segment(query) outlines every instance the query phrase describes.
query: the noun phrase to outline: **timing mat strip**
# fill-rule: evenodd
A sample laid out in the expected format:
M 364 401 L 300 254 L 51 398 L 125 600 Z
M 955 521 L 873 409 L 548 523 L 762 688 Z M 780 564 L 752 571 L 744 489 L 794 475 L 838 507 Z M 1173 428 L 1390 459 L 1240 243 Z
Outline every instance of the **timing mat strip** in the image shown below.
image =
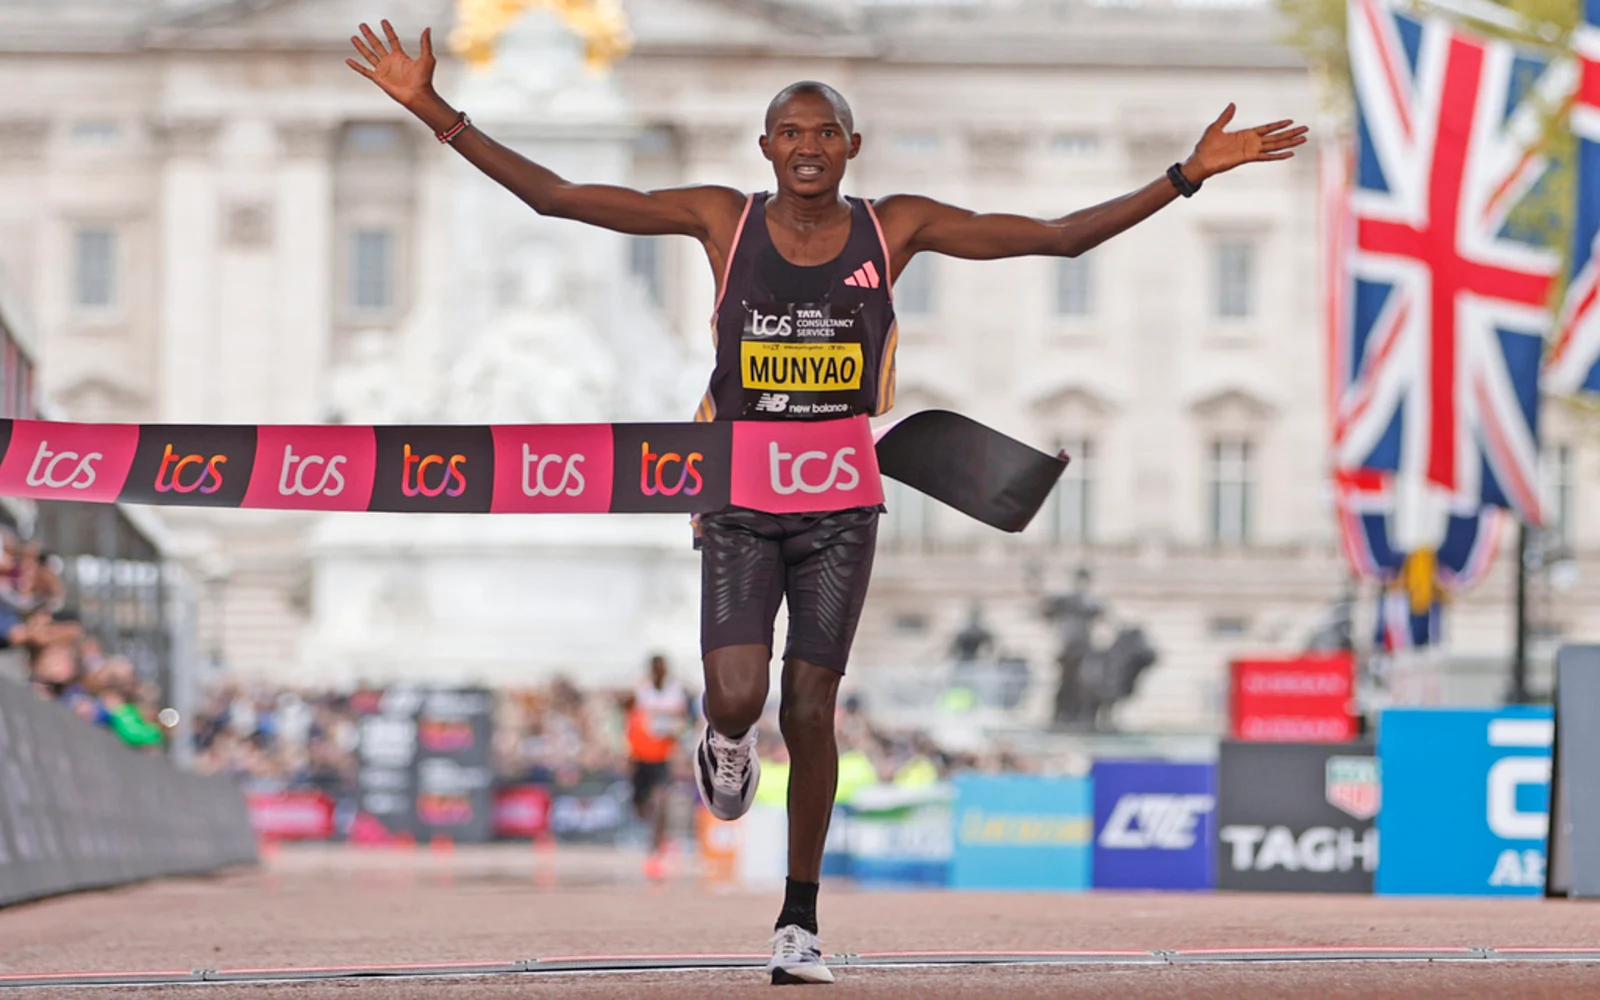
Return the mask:
M 832 967 L 885 968 L 964 966 L 1138 966 L 1259 963 L 1388 963 L 1473 962 L 1600 963 L 1600 949 L 1547 947 L 1401 946 L 1290 946 L 1193 949 L 945 952 L 939 951 L 848 953 L 828 956 Z M 51 973 L 0 975 L 0 989 L 83 986 L 124 987 L 232 983 L 314 981 L 371 978 L 474 977 L 566 973 L 610 974 L 678 971 L 710 971 L 764 968 L 767 956 L 746 954 L 689 954 L 685 955 L 573 956 L 505 962 L 456 962 L 154 971 Z

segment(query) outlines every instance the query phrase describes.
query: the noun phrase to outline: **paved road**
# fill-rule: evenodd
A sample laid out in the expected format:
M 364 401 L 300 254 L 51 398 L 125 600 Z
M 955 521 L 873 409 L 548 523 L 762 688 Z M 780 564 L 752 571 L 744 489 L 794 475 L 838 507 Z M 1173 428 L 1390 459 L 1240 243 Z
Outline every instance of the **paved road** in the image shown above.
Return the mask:
M 202 879 L 167 880 L 0 909 L 0 975 L 105 970 L 173 970 L 465 962 L 496 963 L 563 956 L 708 953 L 753 955 L 761 952 L 779 901 L 777 889 L 753 891 L 707 885 L 687 875 L 653 886 L 637 875 L 637 859 L 608 852 L 561 851 L 540 855 L 524 847 L 494 847 L 439 853 L 343 848 L 285 849 L 263 868 Z M 825 887 L 820 907 L 825 946 L 831 952 L 1129 950 L 1322 946 L 1381 947 L 1600 947 L 1600 906 L 1559 901 L 1417 900 L 1328 896 L 853 892 Z M 1336 962 L 1205 965 L 852 968 L 840 970 L 836 992 L 864 996 L 1170 997 L 1317 996 L 1600 996 L 1600 964 L 1478 962 Z M 93 995 L 216 998 L 347 998 L 602 996 L 770 995 L 759 970 L 611 974 L 525 974 L 494 977 L 120 988 L 92 990 Z M 86 996 L 82 989 L 0 989 L 0 997 Z

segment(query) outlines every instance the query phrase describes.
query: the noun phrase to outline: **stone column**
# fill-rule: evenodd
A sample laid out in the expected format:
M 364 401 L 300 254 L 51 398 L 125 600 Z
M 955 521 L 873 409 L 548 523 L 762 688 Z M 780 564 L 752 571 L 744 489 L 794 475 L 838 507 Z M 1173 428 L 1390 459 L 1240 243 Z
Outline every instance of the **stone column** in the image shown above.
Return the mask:
M 337 125 L 327 121 L 287 120 L 275 125 L 280 148 L 275 204 L 273 349 L 270 370 L 262 374 L 270 381 L 269 412 L 263 416 L 277 422 L 320 422 L 327 399 L 326 373 L 329 369 L 334 261 L 332 149 Z
M 218 177 L 211 152 L 221 124 L 217 119 L 162 117 L 152 124 L 163 155 L 160 177 L 161 200 L 158 243 L 161 264 L 159 319 L 159 419 L 166 421 L 200 421 L 216 410 L 221 394 L 218 380 L 223 358 L 221 339 L 227 335 L 216 293 L 218 277 Z
M 1133 453 L 1141 457 L 1133 475 L 1135 507 L 1129 528 L 1146 545 L 1167 546 L 1198 526 L 1203 537 L 1205 530 L 1203 511 L 1205 455 L 1186 446 L 1193 438 L 1183 407 L 1182 363 L 1191 359 L 1197 327 L 1205 317 L 1184 314 L 1185 305 L 1209 303 L 1210 249 L 1194 241 L 1190 232 L 1173 233 L 1179 223 L 1168 220 L 1164 235 L 1150 227 L 1118 237 L 1139 244 L 1139 252 L 1124 289 L 1141 296 L 1132 332 L 1138 375 L 1129 382 L 1128 410 L 1141 414 L 1133 432 Z M 1170 164 L 1186 155 L 1185 134 L 1176 128 L 1152 125 L 1135 128 L 1126 136 L 1129 175 L 1127 186 L 1132 189 L 1162 175 Z M 1201 296 L 1185 296 L 1185 287 L 1199 284 Z M 1141 294 L 1148 289 L 1166 289 L 1162 295 Z
M 14 336 L 41 335 L 50 329 L 51 321 L 60 322 L 57 315 L 64 309 L 58 304 L 66 299 L 69 277 L 56 274 L 42 262 L 52 259 L 42 220 L 48 176 L 43 167 L 50 122 L 44 118 L 0 118 L 0 188 L 10 208 L 0 214 L 0 289 L 18 298 L 14 301 L 27 311 L 27 318 L 41 324 L 37 330 L 17 316 L 6 317 L 15 324 Z M 40 385 L 42 391 L 51 392 L 61 385 L 59 373 L 42 364 L 48 343 L 24 343 L 39 363 L 42 378 L 57 377 Z
M 708 379 L 714 360 L 713 342 L 709 326 L 710 314 L 715 304 L 715 281 L 702 250 L 695 246 L 692 252 L 678 255 L 679 272 L 672 277 L 686 292 L 678 296 L 677 327 L 685 332 L 689 348 L 702 363 Z M 683 128 L 684 170 L 682 183 L 691 184 L 726 182 L 734 171 L 729 167 L 737 161 L 738 143 L 754 141 L 755 127 L 741 127 L 731 124 L 692 124 Z

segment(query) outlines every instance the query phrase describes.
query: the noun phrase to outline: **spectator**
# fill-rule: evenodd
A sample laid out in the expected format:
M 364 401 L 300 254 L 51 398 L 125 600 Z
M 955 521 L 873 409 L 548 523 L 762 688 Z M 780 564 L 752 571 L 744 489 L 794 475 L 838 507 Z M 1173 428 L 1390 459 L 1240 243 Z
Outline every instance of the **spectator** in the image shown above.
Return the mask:
M 41 643 L 28 640 L 30 678 L 34 687 L 42 696 L 53 699 L 58 698 L 79 678 L 79 667 L 75 642 L 71 639 L 63 638 Z
M 104 678 L 100 682 L 100 700 L 105 707 L 109 727 L 128 745 L 136 747 L 160 746 L 164 738 L 164 731 L 146 716 L 147 709 L 141 706 L 141 698 L 149 693 L 142 691 L 131 662 L 123 657 L 109 657 L 92 678 Z

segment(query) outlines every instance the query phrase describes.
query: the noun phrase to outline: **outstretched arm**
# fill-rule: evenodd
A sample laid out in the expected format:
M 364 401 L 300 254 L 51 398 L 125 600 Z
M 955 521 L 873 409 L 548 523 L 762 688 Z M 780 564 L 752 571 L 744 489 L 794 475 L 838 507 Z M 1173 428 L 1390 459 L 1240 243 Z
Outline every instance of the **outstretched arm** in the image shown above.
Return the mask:
M 1179 192 L 1164 176 L 1131 193 L 1053 220 L 1005 214 L 980 214 L 919 196 L 893 195 L 876 202 L 893 258 L 900 266 L 917 252 L 930 251 L 967 259 L 995 259 L 1028 255 L 1077 256 L 1139 223 L 1175 199 Z M 1194 184 L 1245 163 L 1292 158 L 1293 148 L 1304 143 L 1307 129 L 1288 120 L 1233 132 L 1224 130 L 1236 110 L 1231 103 L 1203 134 L 1181 171 Z
M 572 219 L 620 232 L 637 235 L 684 235 L 701 239 L 714 253 L 723 229 L 731 233 L 744 203 L 744 196 L 730 188 L 692 187 L 644 192 L 618 186 L 574 183 L 492 140 L 476 128 L 466 128 L 451 143 L 471 163 L 542 215 Z M 365 23 L 351 40 L 362 59 L 346 59 L 349 66 L 371 80 L 438 134 L 455 126 L 460 116 L 432 87 L 436 62 L 431 45 L 431 30 L 423 30 L 418 57 L 408 56 L 391 24 L 383 20 L 384 40 Z

